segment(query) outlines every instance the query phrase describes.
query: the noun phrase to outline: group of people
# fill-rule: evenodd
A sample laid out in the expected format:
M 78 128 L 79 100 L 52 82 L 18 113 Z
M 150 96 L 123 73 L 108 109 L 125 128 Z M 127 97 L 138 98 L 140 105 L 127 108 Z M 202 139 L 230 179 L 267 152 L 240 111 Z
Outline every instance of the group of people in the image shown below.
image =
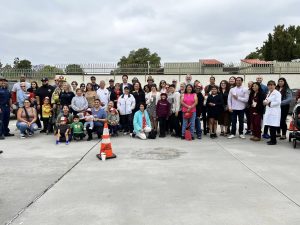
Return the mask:
M 270 139 L 267 143 L 274 146 L 277 142 L 277 138 L 286 139 L 287 127 L 286 121 L 292 97 L 292 93 L 285 78 L 279 78 L 277 83 L 271 80 L 264 86 L 262 76 L 258 76 L 255 82 L 249 81 L 247 87 L 243 86 L 243 78 L 231 76 L 228 80 L 222 80 L 218 86 L 213 75 L 209 80 L 209 84 L 205 86 L 198 80 L 193 81 L 192 76 L 188 74 L 185 78 L 185 82 L 179 83 L 174 79 L 169 85 L 165 80 L 161 80 L 157 85 L 152 77 L 148 77 L 146 85 L 142 86 L 139 80 L 135 76 L 130 84 L 127 75 L 122 75 L 122 83 L 117 83 L 111 78 L 108 85 L 102 80 L 98 83 L 93 75 L 89 83 L 80 85 L 75 81 L 68 83 L 63 75 L 55 76 L 55 85 L 50 85 L 48 78 L 41 79 L 42 84 L 39 88 L 37 81 L 27 82 L 25 76 L 20 76 L 20 82 L 15 83 L 11 91 L 7 87 L 7 80 L 0 76 L 0 140 L 13 135 L 8 128 L 10 111 L 17 110 L 17 128 L 19 129 L 21 138 L 32 136 L 39 128 L 41 133 L 49 134 L 54 133 L 56 137 L 56 145 L 64 141 L 67 145 L 72 140 L 83 140 L 87 135 L 87 141 L 92 140 L 94 132 L 100 139 L 103 131 L 104 123 L 108 124 L 111 136 L 118 136 L 121 131 L 125 135 L 135 136 L 141 139 L 154 138 L 158 135 L 163 138 L 169 135 L 183 139 L 187 139 L 187 134 L 191 134 L 191 139 L 202 139 L 202 130 L 204 135 L 209 134 L 210 138 L 216 138 L 220 135 L 231 139 L 236 137 L 238 120 L 238 136 L 244 140 L 244 118 L 247 117 L 247 126 L 245 134 L 252 134 L 251 141 L 259 141 L 263 138 Z M 218 124 L 220 128 L 220 132 L 217 136 Z

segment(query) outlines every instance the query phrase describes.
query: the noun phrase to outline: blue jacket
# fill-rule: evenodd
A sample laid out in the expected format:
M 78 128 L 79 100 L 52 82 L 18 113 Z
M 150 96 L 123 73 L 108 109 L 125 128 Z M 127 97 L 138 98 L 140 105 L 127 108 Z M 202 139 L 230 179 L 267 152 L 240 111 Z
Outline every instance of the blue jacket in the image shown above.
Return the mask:
M 142 120 L 143 116 L 143 114 L 140 110 L 138 111 L 134 114 L 133 126 L 134 124 L 134 131 L 135 133 L 139 133 L 142 128 L 143 118 Z M 144 113 L 146 120 L 146 122 L 147 126 L 151 128 L 151 124 L 148 113 L 145 109 L 144 112 Z

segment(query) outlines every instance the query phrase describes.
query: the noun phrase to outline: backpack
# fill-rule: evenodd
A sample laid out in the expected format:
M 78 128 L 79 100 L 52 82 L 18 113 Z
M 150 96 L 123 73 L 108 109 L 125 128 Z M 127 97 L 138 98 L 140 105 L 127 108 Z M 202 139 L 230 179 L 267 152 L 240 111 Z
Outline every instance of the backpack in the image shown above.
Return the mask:
M 149 133 L 148 135 L 148 139 L 156 139 L 157 133 L 156 131 L 152 129 Z

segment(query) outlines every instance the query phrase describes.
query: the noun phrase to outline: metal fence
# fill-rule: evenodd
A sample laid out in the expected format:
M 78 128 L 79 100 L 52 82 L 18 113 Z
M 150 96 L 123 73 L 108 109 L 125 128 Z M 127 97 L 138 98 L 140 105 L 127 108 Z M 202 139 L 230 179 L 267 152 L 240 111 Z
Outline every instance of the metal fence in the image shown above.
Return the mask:
M 176 62 L 172 63 L 167 63 L 155 65 L 153 64 L 131 64 L 121 65 L 110 63 L 88 64 L 59 64 L 55 65 L 50 69 L 46 69 L 42 66 L 35 66 L 34 69 L 30 69 L 0 68 L 0 75 L 5 77 L 8 79 L 17 79 L 22 74 L 31 79 L 39 79 L 43 77 L 53 78 L 56 74 L 79 75 L 111 75 L 115 76 L 123 74 L 134 75 L 180 75 L 189 74 L 208 75 L 221 74 L 225 75 L 236 74 L 242 75 L 251 74 L 300 74 L 300 62 L 274 62 L 263 64 L 249 64 L 241 62 L 237 63 L 233 63 L 210 65 L 204 65 L 199 62 Z

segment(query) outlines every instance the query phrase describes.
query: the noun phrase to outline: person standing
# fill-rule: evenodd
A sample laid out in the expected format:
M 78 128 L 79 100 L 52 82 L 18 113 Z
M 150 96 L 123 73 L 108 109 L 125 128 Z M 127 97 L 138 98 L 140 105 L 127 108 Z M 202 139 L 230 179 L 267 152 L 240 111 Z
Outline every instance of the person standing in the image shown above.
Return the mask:
M 91 108 L 93 107 L 94 101 L 97 97 L 98 98 L 96 91 L 93 90 L 93 87 L 91 83 L 87 83 L 86 88 L 85 96 L 88 102 L 88 107 Z
M 139 83 L 138 81 L 134 83 L 132 94 L 134 96 L 135 100 L 135 107 L 133 111 L 133 116 L 139 109 L 139 107 L 141 103 L 145 103 L 145 94 L 141 87 L 140 81 Z
M 269 127 L 270 131 L 271 140 L 266 143 L 269 145 L 275 145 L 277 144 L 276 135 L 276 130 L 280 127 L 281 113 L 281 96 L 280 92 L 275 89 L 276 85 L 275 81 L 270 80 L 272 81 L 269 81 L 267 86 L 268 86 L 269 91 L 266 98 L 263 102 L 263 103 L 266 107 L 266 109 L 263 120 L 264 125 Z
M 95 92 L 96 91 L 99 89 L 99 86 L 96 82 L 96 77 L 94 76 L 92 76 L 90 77 L 92 88 Z
M 280 137 L 280 140 L 285 140 L 286 138 L 287 128 L 287 124 L 286 122 L 290 106 L 293 96 L 292 97 L 292 92 L 285 78 L 279 78 L 278 83 L 275 89 L 281 93 L 281 113 L 280 128 L 277 129 L 277 137 Z
M 115 86 L 114 81 L 115 80 L 111 79 L 109 81 L 109 87 L 106 88 L 108 89 L 110 94 L 114 91 Z
M 101 107 L 105 110 L 105 108 L 106 108 L 109 101 L 109 90 L 105 88 L 105 82 L 106 81 L 102 80 L 101 79 L 99 87 L 97 91 L 97 95 L 99 100 L 100 100 Z
M 19 102 L 17 100 L 18 92 L 20 92 L 22 90 L 21 85 L 21 83 L 25 83 L 25 90 L 29 89 L 31 85 L 29 82 L 26 82 L 26 77 L 23 73 L 20 77 L 20 81 L 14 84 L 12 90 L 11 95 L 12 93 L 12 102 L 14 105 L 15 103 L 18 109 L 19 105 L 18 107 Z M 20 103 L 23 104 L 23 102 Z
M 147 107 L 147 111 L 149 115 L 151 123 L 151 126 L 154 131 L 157 131 L 158 124 L 157 123 L 157 117 L 156 106 L 158 101 L 160 97 L 160 94 L 157 90 L 156 84 L 153 84 L 151 87 L 151 91 L 147 94 L 145 98 L 146 100 Z
M 114 108 L 117 108 L 117 103 L 119 98 L 121 94 L 120 85 L 121 84 L 117 83 L 116 82 L 114 90 L 110 93 L 110 101 L 113 101 L 114 104 Z
M 51 101 L 52 95 L 55 89 L 53 86 L 49 85 L 49 81 L 48 78 L 43 78 L 41 79 L 42 85 L 36 91 L 37 109 L 38 112 L 41 112 L 41 107 L 44 101 L 45 97 L 48 97 L 51 103 Z
M 167 94 L 165 93 L 161 93 L 161 99 L 158 101 L 156 106 L 157 118 L 159 122 L 159 128 L 160 132 L 159 137 L 166 137 L 167 121 L 168 118 L 170 114 L 170 104 L 167 99 Z
M 249 135 L 251 134 L 251 126 L 250 111 L 250 107 L 247 103 L 245 110 L 245 113 L 247 122 L 247 126 L 246 133 L 244 134 Z M 248 89 L 250 95 L 252 89 L 253 81 L 249 81 L 248 84 Z
M 125 90 L 124 91 L 125 87 L 128 87 L 130 93 L 133 89 L 133 88 L 132 84 L 128 83 L 128 75 L 124 74 L 123 76 L 122 74 L 122 83 L 120 85 L 120 89 L 122 93 L 123 94 Z
M 213 76 L 211 76 L 209 80 L 210 84 L 205 87 L 205 95 L 208 95 L 210 92 L 212 88 L 212 87 L 216 86 L 215 81 L 215 77 Z
M 132 137 L 133 129 L 133 117 L 132 113 L 135 107 L 135 99 L 133 95 L 129 93 L 129 87 L 126 86 L 124 89 L 124 93 L 119 97 L 117 107 L 120 113 L 120 121 L 122 128 L 124 131 L 124 135 L 128 134 L 128 131 Z
M 198 100 L 198 104 L 196 106 L 196 114 L 195 125 L 197 137 L 199 139 L 203 138 L 202 137 L 201 121 L 200 119 L 203 112 L 204 104 L 204 97 L 202 93 L 203 88 L 201 84 L 199 82 L 196 86 L 195 90 L 197 95 Z
M 0 77 L 0 140 L 2 140 L 6 138 L 4 137 L 14 136 L 14 134 L 11 134 L 9 128 L 8 128 L 10 117 L 10 112 L 12 108 L 12 104 L 11 93 L 5 88 L 4 83 L 3 81 L 5 80 L 4 77 Z
M 243 87 L 242 85 L 243 79 L 242 77 L 237 77 L 236 80 L 236 87 L 232 88 L 231 89 L 228 96 L 228 106 L 229 110 L 232 114 L 232 119 L 231 117 L 232 125 L 231 133 L 228 138 L 230 139 L 235 138 L 236 132 L 237 118 L 238 116 L 239 124 L 239 137 L 243 139 L 245 139 L 245 137 L 243 133 L 244 129 L 244 113 L 249 97 L 249 93 L 248 89 Z
M 180 102 L 180 94 L 179 92 L 175 90 L 175 86 L 176 85 L 172 84 L 169 86 L 168 101 L 170 102 L 171 106 L 171 115 L 169 119 L 170 123 L 169 122 L 170 128 L 171 136 L 179 137 L 181 136 L 180 133 L 179 118 Z
M 263 102 L 265 98 L 266 97 L 261 88 L 260 83 L 256 82 L 252 84 L 252 87 L 251 92 L 249 98 L 248 104 L 249 108 L 250 120 L 250 127 L 252 131 L 252 136 L 249 140 L 256 141 L 260 141 L 261 139 L 261 125 L 264 112 L 264 108 Z
M 218 122 L 220 126 L 221 130 L 220 136 L 227 136 L 228 134 L 228 128 L 230 125 L 230 115 L 228 107 L 228 97 L 230 89 L 230 84 L 226 80 L 222 80 L 219 87 L 219 92 L 222 97 L 224 106 L 224 110 L 223 111 L 220 115 L 218 119 Z

